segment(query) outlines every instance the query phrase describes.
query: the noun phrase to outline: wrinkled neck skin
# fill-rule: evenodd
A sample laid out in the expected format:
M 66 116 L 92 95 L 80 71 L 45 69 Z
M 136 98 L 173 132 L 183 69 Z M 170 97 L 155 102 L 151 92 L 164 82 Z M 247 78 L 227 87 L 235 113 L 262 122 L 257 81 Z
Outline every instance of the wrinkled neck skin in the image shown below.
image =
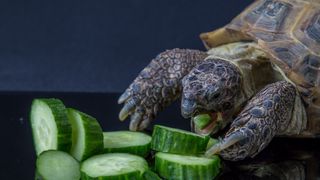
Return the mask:
M 260 50 L 258 45 L 254 42 L 237 42 L 219 46 L 211 49 L 207 52 L 209 56 L 205 59 L 212 59 L 212 58 L 224 60 L 235 65 L 239 70 L 241 74 L 242 78 L 241 85 L 240 94 L 233 109 L 226 113 L 225 112 L 226 116 L 223 117 L 225 122 L 222 127 L 223 128 L 232 121 L 232 120 L 241 110 L 243 106 L 251 97 L 268 84 L 278 81 L 283 80 L 283 76 L 279 72 L 275 70 L 271 63 L 268 59 L 266 54 L 261 50 Z

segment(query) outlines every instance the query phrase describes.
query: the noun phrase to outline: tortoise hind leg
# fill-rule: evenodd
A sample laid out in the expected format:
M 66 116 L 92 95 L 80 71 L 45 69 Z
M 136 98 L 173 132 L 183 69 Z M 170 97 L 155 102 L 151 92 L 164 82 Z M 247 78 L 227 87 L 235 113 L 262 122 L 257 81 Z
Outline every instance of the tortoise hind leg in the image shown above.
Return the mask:
M 235 161 L 243 159 L 249 156 L 253 157 L 256 155 L 266 147 L 275 135 L 284 133 L 285 132 L 297 132 L 294 130 L 287 130 L 291 128 L 297 128 L 301 129 L 301 127 L 294 126 L 290 126 L 292 123 L 292 114 L 295 104 L 296 90 L 293 85 L 285 81 L 281 81 L 268 85 L 264 88 L 251 99 L 243 110 L 233 122 L 229 130 L 226 134 L 224 138 L 206 152 L 207 157 L 218 152 L 225 159 Z

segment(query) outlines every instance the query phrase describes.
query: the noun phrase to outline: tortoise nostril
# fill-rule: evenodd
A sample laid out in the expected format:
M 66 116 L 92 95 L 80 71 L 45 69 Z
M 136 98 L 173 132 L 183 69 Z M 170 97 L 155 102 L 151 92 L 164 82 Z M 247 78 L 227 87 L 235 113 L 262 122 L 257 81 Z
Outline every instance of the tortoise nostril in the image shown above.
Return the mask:
M 183 98 L 182 100 L 181 107 L 181 111 L 182 115 L 186 118 L 190 117 L 195 111 L 196 110 L 196 106 L 197 106 L 195 101 L 194 100 L 186 99 Z

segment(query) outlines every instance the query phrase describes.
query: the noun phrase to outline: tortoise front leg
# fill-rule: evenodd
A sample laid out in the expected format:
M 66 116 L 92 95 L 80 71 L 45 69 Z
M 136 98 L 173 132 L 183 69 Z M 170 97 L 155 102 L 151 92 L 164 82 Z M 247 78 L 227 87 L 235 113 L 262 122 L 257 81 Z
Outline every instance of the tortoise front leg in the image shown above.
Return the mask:
M 126 119 L 130 115 L 131 117 L 130 130 L 142 130 L 147 127 L 152 119 L 154 119 L 158 112 L 180 97 L 182 87 L 181 82 L 182 78 L 189 73 L 189 71 L 207 56 L 207 53 L 196 50 L 174 49 L 172 50 L 168 50 L 160 54 L 154 59 L 151 62 L 147 67 L 142 70 L 138 76 L 125 92 L 120 97 L 118 101 L 119 104 L 124 103 L 124 107 L 119 114 L 119 119 L 122 120 Z
M 209 149 L 206 153 L 207 156 L 218 153 L 225 159 L 235 161 L 243 159 L 249 156 L 253 157 L 256 155 L 266 147 L 275 135 L 280 134 L 284 134 L 284 132 L 296 132 L 295 130 L 289 128 L 300 128 L 302 127 L 292 126 L 292 117 L 296 94 L 296 90 L 293 85 L 285 81 L 281 81 L 268 85 L 249 101 L 245 108 L 233 122 L 229 130 L 224 137 L 215 145 Z

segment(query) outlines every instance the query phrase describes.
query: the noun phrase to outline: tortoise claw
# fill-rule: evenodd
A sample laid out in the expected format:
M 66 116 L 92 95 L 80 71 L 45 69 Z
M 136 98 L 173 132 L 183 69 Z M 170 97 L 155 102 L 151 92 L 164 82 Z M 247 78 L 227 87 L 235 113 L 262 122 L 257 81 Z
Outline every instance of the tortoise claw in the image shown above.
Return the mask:
M 221 151 L 228 148 L 229 147 L 246 138 L 246 136 L 238 131 L 234 132 L 236 133 L 233 133 L 227 137 L 221 140 L 221 138 L 218 143 L 214 144 L 210 149 L 206 151 L 205 156 L 208 157 L 212 156 L 212 155 L 220 153 L 220 151 Z
M 153 116 L 152 118 L 150 114 L 148 117 L 147 115 L 145 119 L 144 117 L 144 119 L 140 124 L 138 129 L 141 130 L 146 129 L 150 123 L 153 118 L 154 120 Z
M 138 112 L 135 112 L 131 117 L 131 119 L 129 129 L 132 131 L 136 131 L 138 130 L 138 126 L 141 120 L 142 116 L 142 114 Z
M 292 120 L 292 113 L 296 92 L 293 85 L 285 81 L 280 81 L 269 85 L 264 88 L 253 97 L 244 108 L 237 118 L 235 118 L 224 138 L 224 139 L 212 147 L 206 152 L 206 157 L 216 153 L 219 153 L 222 158 L 226 160 L 237 161 L 249 157 L 254 157 L 264 149 L 271 141 L 276 134 L 281 135 L 286 134 L 287 131 L 290 132 L 289 126 Z
M 129 99 L 131 94 L 129 92 L 131 91 L 127 90 L 119 97 L 118 102 L 118 104 L 122 104 L 123 103 L 128 99 Z
M 119 114 L 119 119 L 122 121 L 124 121 L 133 110 L 135 109 L 136 105 L 136 101 L 133 99 L 128 100 L 127 102 L 121 110 Z

